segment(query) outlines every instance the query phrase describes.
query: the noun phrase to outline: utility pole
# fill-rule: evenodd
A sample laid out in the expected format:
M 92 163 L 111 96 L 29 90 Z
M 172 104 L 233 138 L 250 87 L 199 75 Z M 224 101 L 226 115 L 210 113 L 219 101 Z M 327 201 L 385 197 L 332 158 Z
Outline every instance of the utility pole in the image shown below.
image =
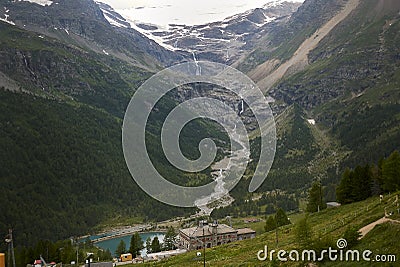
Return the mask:
M 276 219 L 276 215 L 275 217 L 275 222 L 276 226 L 275 231 L 276 243 L 277 248 L 279 243 L 278 236 L 278 224 Z
M 11 267 L 11 266 L 16 267 L 14 251 L 13 239 L 12 230 L 10 227 L 9 232 L 9 234 L 7 236 L 5 240 L 6 243 L 8 243 L 8 266 Z M 11 262 L 12 259 L 12 264 Z
M 206 244 L 205 246 L 205 237 L 204 226 L 203 228 L 203 266 L 205 267 L 206 265 L 206 261 L 205 248 Z
M 322 183 L 320 178 L 319 181 L 319 189 L 320 193 L 319 191 L 320 195 L 319 193 L 320 197 L 320 202 L 318 206 L 318 213 L 320 210 L 320 206 L 321 204 L 321 208 L 322 210 L 323 206 L 322 200 L 323 202 L 322 193 Z
M 78 257 L 79 253 L 78 252 L 79 248 L 79 244 L 78 242 L 77 242 L 76 246 L 77 244 L 76 251 L 76 263 L 77 267 L 79 264 L 78 260 L 80 259 Z
M 279 240 L 278 239 L 278 229 L 277 214 L 278 209 L 277 200 L 277 192 L 275 192 L 275 222 L 276 226 L 275 230 L 276 242 L 276 246 L 278 247 Z

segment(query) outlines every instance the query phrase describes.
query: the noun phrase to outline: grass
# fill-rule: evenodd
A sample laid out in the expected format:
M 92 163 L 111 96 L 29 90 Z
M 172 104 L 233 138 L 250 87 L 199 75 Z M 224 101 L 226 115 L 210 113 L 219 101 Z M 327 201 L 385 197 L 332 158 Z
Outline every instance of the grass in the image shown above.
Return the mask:
M 376 262 L 363 263 L 363 266 L 399 266 L 399 256 L 396 252 L 400 251 L 400 244 L 398 241 L 398 237 L 400 234 L 400 224 L 388 223 L 383 223 L 385 224 L 378 225 L 358 244 L 351 250 L 357 250 L 361 252 L 367 250 L 373 251 L 373 256 L 371 256 L 372 261 L 375 261 L 374 257 L 377 255 L 382 258 L 382 255 L 388 256 L 389 255 L 396 255 L 396 262 L 389 261 L 389 262 Z M 327 262 L 322 266 L 343 266 L 343 262 Z M 356 267 L 361 266 L 360 262 L 348 262 L 345 266 L 352 266 Z
M 288 226 L 282 227 L 278 230 L 278 244 L 276 244 L 276 231 L 266 233 L 258 234 L 255 239 L 236 242 L 206 250 L 206 266 L 275 266 L 273 262 L 260 262 L 257 258 L 257 252 L 263 249 L 266 244 L 270 250 L 275 249 L 283 249 L 287 251 L 294 249 L 299 249 L 295 233 L 295 226 L 298 221 L 306 215 L 303 213 L 297 213 L 289 216 L 293 224 Z M 392 194 L 384 203 L 380 203 L 378 197 L 371 198 L 364 201 L 342 206 L 338 208 L 327 209 L 323 211 L 309 215 L 309 222 L 312 228 L 314 238 L 321 237 L 330 241 L 330 244 L 336 244 L 336 240 L 342 237 L 344 232 L 348 227 L 353 226 L 358 229 L 384 216 L 384 207 L 393 202 L 394 197 Z M 398 242 L 398 237 L 400 233 L 400 224 L 390 223 L 385 223 L 376 227 L 361 240 L 353 249 L 363 250 L 368 249 L 374 252 L 374 255 L 379 254 L 397 254 L 400 250 L 400 246 Z M 196 257 L 197 251 L 192 251 L 187 253 L 157 262 L 150 262 L 138 266 L 203 266 L 202 257 Z M 342 262 L 318 262 L 317 266 L 399 266 L 399 263 L 387 263 L 381 265 L 377 263 L 355 262 L 350 263 Z M 239 218 L 233 221 L 233 227 L 259 227 L 265 223 L 263 222 L 252 224 L 241 224 Z M 301 263 L 287 262 L 276 266 L 304 266 L 305 262 Z M 393 215 L 393 219 L 399 219 L 400 215 Z M 138 265 L 125 265 L 128 267 Z

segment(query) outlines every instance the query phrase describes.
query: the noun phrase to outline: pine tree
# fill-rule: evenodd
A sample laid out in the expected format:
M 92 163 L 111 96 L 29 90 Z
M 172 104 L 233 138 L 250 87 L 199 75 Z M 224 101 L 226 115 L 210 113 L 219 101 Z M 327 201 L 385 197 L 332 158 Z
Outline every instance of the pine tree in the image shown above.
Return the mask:
M 146 246 L 147 254 L 152 253 L 152 250 L 151 245 L 152 241 L 150 237 L 149 236 L 146 240 Z
M 126 242 L 125 244 L 124 240 L 121 239 L 120 243 L 119 243 L 115 252 L 116 255 L 118 256 L 122 254 L 126 253 Z
M 264 228 L 266 232 L 268 232 L 274 230 L 276 227 L 276 222 L 273 215 L 269 216 L 268 217 L 265 224 Z
M 395 151 L 383 162 L 382 167 L 383 189 L 388 192 L 392 192 L 395 191 L 400 190 L 400 153 L 397 151 Z
M 323 195 L 322 184 L 318 181 L 317 181 L 313 183 L 311 189 L 310 187 L 308 199 L 307 208 L 306 208 L 308 212 L 315 212 L 326 208 L 326 205 L 323 200 Z
M 173 250 L 175 247 L 176 233 L 173 227 L 168 228 L 168 229 L 164 238 L 164 249 L 167 250 Z
M 162 251 L 161 250 L 161 246 L 159 240 L 157 236 L 155 236 L 152 241 L 151 245 L 151 249 L 153 253 L 158 252 Z
M 336 192 L 337 199 L 340 203 L 345 204 L 364 200 L 372 195 L 372 190 L 374 182 L 373 179 L 373 172 L 371 167 L 368 164 L 363 167 L 358 165 L 354 170 L 346 169 L 338 186 Z
M 275 216 L 276 223 L 277 227 L 278 227 L 290 224 L 291 223 L 283 209 L 279 208 L 278 209 Z
M 308 221 L 308 216 L 307 214 L 304 218 L 297 222 L 295 229 L 296 240 L 300 246 L 305 247 L 309 246 L 312 242 L 312 230 L 310 225 Z
M 346 168 L 343 174 L 339 184 L 336 190 L 336 195 L 337 199 L 341 204 L 345 204 L 353 202 L 352 193 L 352 171 L 348 168 Z
M 140 236 L 136 231 L 135 234 L 133 234 L 130 241 L 130 245 L 129 252 L 134 256 L 138 255 L 140 254 L 140 250 L 143 249 L 143 242 Z

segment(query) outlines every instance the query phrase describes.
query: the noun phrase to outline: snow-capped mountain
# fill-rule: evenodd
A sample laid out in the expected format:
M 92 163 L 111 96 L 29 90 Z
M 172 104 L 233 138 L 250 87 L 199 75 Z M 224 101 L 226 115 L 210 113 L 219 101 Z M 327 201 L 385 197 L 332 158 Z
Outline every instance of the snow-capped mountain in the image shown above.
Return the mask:
M 123 16 L 117 12 L 109 5 L 97 2 L 109 23 L 117 27 L 130 27 L 138 31 L 167 49 L 185 54 L 190 54 L 195 53 L 200 60 L 207 60 L 226 63 L 231 63 L 238 59 L 243 52 L 251 50 L 258 44 L 257 40 L 264 36 L 273 25 L 288 18 L 302 4 L 298 2 L 276 1 L 267 4 L 260 8 L 253 9 L 227 18 L 221 21 L 192 26 L 177 24 L 170 24 L 166 27 L 147 23 L 143 23 L 130 16 Z
M 92 0 L 70 0 L 66 1 L 60 0 L 18 0 L 12 1 L 4 0 L 0 0 L 0 21 L 16 26 L 22 29 L 38 33 L 41 38 L 51 37 L 81 48 L 98 53 L 103 56 L 113 56 L 121 60 L 126 61 L 136 66 L 150 70 L 156 69 L 160 66 L 167 66 L 183 60 L 182 56 L 159 45 L 131 27 L 129 22 L 124 22 L 123 18 L 114 12 L 107 12 Z
M 141 67 L 152 68 L 159 64 L 166 66 L 186 60 L 192 60 L 194 53 L 198 60 L 206 60 L 230 64 L 246 54 L 262 43 L 260 40 L 278 23 L 286 21 L 290 16 L 302 3 L 286 2 L 282 0 L 271 2 L 264 6 L 231 16 L 221 21 L 192 26 L 173 24 L 162 26 L 143 23 L 130 16 L 122 15 L 107 4 L 90 0 L 73 0 L 69 1 L 51 0 L 16 0 L 14 1 L 1 1 L 4 10 L 0 10 L 0 20 L 7 23 L 32 31 L 38 32 L 42 36 L 48 36 L 62 40 L 75 45 L 89 49 L 106 56 L 112 55 Z
M 24 2 L 22 1 L 28 2 L 35 3 L 42 6 L 48 6 L 54 3 L 53 2 L 52 0 L 17 0 L 14 2 Z

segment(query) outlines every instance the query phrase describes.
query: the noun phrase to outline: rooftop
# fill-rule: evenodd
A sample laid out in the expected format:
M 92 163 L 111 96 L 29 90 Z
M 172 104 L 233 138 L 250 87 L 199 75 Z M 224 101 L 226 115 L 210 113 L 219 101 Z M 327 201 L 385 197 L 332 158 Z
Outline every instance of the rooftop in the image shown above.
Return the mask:
M 326 203 L 328 207 L 337 207 L 341 206 L 341 204 L 337 202 L 328 202 Z
M 240 228 L 242 229 L 238 229 L 237 232 L 238 235 L 249 234 L 254 234 L 257 232 L 249 228 Z
M 212 231 L 214 226 L 215 227 L 217 228 L 217 234 L 236 233 L 237 231 L 235 229 L 224 224 L 208 224 L 210 225 L 205 225 L 202 227 L 199 226 L 185 229 L 181 229 L 180 232 L 181 232 L 187 236 L 192 237 L 202 237 L 203 235 L 203 228 L 204 230 L 204 236 L 212 235 L 213 233 Z

